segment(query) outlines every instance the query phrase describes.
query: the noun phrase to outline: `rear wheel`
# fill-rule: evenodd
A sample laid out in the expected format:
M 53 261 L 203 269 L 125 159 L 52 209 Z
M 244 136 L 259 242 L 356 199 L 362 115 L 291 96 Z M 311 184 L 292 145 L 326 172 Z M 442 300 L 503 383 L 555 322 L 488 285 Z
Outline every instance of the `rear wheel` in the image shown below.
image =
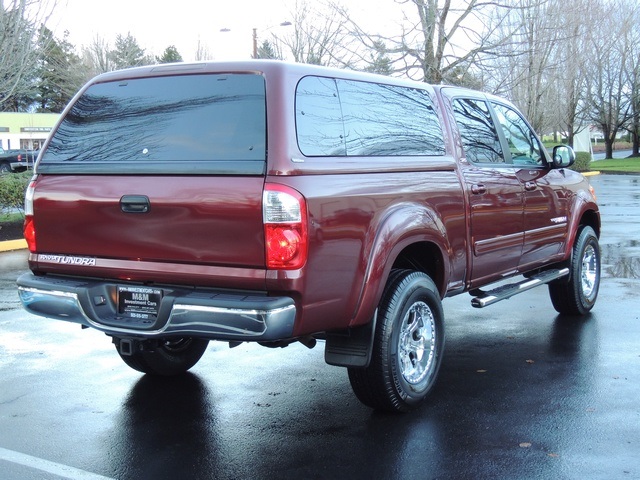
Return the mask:
M 130 352 L 123 352 L 121 339 L 114 338 L 116 349 L 122 359 L 129 367 L 146 374 L 165 376 L 171 376 L 184 373 L 196 364 L 205 352 L 209 340 L 189 337 L 182 338 L 166 338 L 155 341 L 147 341 L 140 343 L 134 343 L 134 345 L 141 348 L 132 348 Z
M 549 284 L 549 291 L 553 306 L 559 313 L 569 315 L 583 315 L 589 312 L 595 304 L 599 290 L 601 262 L 600 257 L 600 250 L 597 236 L 591 227 L 585 226 L 578 234 L 573 250 L 570 268 L 570 277 L 568 282 L 560 280 Z
M 391 275 L 380 303 L 370 366 L 363 368 L 348 368 L 349 378 L 355 394 L 362 403 L 377 410 L 396 412 L 404 412 L 414 409 L 424 400 L 435 383 L 444 348 L 443 314 L 440 297 L 433 281 L 425 273 L 408 271 L 394 271 Z
M 4 162 L 0 162 L 0 174 L 4 174 L 11 173 L 11 169 L 8 163 Z

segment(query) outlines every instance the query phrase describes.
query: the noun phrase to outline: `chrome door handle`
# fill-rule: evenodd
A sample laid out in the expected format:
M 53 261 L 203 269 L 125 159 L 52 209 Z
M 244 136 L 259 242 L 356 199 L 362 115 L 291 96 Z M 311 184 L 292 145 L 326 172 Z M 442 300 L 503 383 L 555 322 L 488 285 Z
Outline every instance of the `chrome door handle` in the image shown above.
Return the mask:
M 487 189 L 485 185 L 481 184 L 473 184 L 471 188 L 471 192 L 474 194 L 483 194 L 487 192 Z

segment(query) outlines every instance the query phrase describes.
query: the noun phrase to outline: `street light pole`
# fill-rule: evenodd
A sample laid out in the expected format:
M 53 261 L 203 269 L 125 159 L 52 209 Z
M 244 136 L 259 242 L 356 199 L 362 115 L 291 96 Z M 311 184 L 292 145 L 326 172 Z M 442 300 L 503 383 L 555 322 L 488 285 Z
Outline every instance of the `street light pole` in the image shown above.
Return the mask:
M 257 60 L 258 56 L 258 41 L 257 28 L 252 28 L 252 58 Z M 284 21 L 279 24 L 279 26 L 290 26 L 293 24 L 288 21 Z M 228 28 L 223 28 L 219 31 L 224 33 L 232 31 Z M 266 30 L 269 30 L 274 27 L 271 27 Z
M 253 34 L 252 38 L 253 42 L 253 54 L 252 58 L 255 59 L 257 59 L 258 54 L 257 35 L 257 28 L 253 28 Z
M 258 57 L 258 45 L 257 28 L 253 28 L 253 38 L 252 36 L 253 44 L 253 59 L 257 59 Z M 291 26 L 292 24 L 291 22 L 287 21 L 282 21 L 278 26 L 282 27 Z M 271 27 L 266 30 L 269 30 L 274 27 Z

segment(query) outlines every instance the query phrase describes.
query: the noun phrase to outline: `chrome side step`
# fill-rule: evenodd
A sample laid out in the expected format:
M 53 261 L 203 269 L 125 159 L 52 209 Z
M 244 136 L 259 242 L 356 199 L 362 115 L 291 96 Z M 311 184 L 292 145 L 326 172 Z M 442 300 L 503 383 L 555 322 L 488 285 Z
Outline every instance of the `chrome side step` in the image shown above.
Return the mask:
M 545 271 L 524 280 L 520 282 L 503 285 L 492 290 L 486 291 L 478 289 L 472 291 L 471 293 L 474 297 L 471 301 L 472 306 L 478 308 L 482 308 L 506 299 L 531 289 L 548 283 L 563 277 L 567 276 L 570 272 L 569 268 L 563 268 L 561 269 L 554 269 Z

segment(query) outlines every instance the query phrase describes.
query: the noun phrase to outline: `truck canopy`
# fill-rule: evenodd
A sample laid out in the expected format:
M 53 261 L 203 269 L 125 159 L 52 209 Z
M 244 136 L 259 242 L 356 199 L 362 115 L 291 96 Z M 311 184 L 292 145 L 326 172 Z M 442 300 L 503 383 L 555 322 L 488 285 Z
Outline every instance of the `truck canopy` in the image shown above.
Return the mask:
M 174 264 L 264 269 L 264 241 L 261 208 L 266 156 L 265 80 L 261 75 L 227 73 L 144 77 L 90 84 L 67 110 L 49 142 L 36 169 L 38 176 L 34 200 L 37 253 L 88 256 L 130 262 L 166 262 Z M 47 266 L 42 261 L 39 268 L 64 273 L 67 265 Z

